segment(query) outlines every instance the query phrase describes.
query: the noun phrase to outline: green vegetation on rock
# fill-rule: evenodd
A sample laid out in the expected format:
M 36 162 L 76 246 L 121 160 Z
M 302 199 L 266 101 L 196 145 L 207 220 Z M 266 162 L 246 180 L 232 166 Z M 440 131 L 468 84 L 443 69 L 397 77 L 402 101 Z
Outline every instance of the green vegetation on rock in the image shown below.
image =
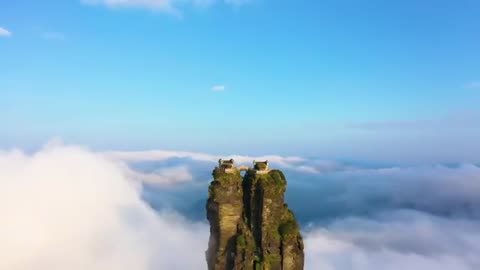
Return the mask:
M 211 226 L 211 233 L 209 247 L 207 254 L 209 270 L 299 270 L 303 269 L 303 244 L 300 233 L 300 228 L 293 213 L 288 208 L 284 201 L 284 194 L 288 183 L 283 173 L 278 170 L 273 170 L 265 174 L 258 173 L 254 170 L 248 170 L 242 180 L 239 170 L 234 170 L 228 173 L 217 167 L 213 172 L 214 181 L 211 182 L 209 189 L 209 198 L 207 204 L 207 216 Z

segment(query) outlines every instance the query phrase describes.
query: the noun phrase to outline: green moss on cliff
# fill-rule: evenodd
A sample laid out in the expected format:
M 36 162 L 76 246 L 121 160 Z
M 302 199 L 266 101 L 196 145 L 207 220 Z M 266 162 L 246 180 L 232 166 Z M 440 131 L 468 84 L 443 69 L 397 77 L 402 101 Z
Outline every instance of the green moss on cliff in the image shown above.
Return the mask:
M 236 182 L 239 180 L 237 179 L 242 179 L 242 178 L 239 171 L 237 170 L 231 173 L 227 173 L 222 169 L 217 167 L 213 170 L 212 175 L 214 177 L 214 181 L 218 181 L 223 183 L 226 184 L 231 184 L 232 182 Z
M 243 194 L 242 187 L 241 189 L 242 178 L 239 171 L 235 171 L 234 173 L 225 173 L 221 168 L 215 168 L 212 173 L 215 180 L 210 183 L 209 190 L 209 198 L 217 199 L 226 195 L 221 193 L 226 189 L 236 188 L 236 190 L 239 195 Z M 222 192 L 217 192 L 217 190 L 222 190 Z
M 281 223 L 279 227 L 279 232 L 282 238 L 283 239 L 296 237 L 300 235 L 300 227 L 297 221 L 293 212 L 289 209 L 287 204 L 284 204 L 284 211 L 281 219 Z
M 299 227 L 296 221 L 294 220 L 290 220 L 281 224 L 279 228 L 279 232 L 282 238 L 285 238 L 298 235 L 299 231 Z
M 280 262 L 281 262 L 282 258 L 280 254 L 270 254 L 266 256 L 265 261 L 266 263 L 267 261 L 270 265 L 272 264 L 276 264 Z
M 246 248 L 246 242 L 245 235 L 241 234 L 243 235 L 238 235 L 236 240 L 237 250 L 241 250 Z
M 274 198 L 276 198 L 275 196 L 279 196 L 277 198 L 282 198 L 282 205 L 283 203 L 283 198 L 287 183 L 285 178 L 282 172 L 277 170 L 273 170 L 267 174 L 263 175 L 257 175 L 258 180 L 260 187 L 267 196 Z
M 210 207 L 209 220 L 220 244 L 216 249 L 221 259 L 221 264 L 215 262 L 215 270 L 228 269 L 251 270 L 255 269 L 264 270 L 276 269 L 297 270 L 303 269 L 303 246 L 301 242 L 300 229 L 295 217 L 284 202 L 284 194 L 288 183 L 283 173 L 278 170 L 273 170 L 266 174 L 258 173 L 254 170 L 247 171 L 242 181 L 241 172 L 226 173 L 221 169 L 216 168 L 213 172 L 214 179 L 209 188 L 209 203 Z M 235 267 L 228 263 L 224 263 L 226 254 L 232 254 Z M 240 219 L 232 219 L 237 217 L 239 206 L 242 211 Z M 226 235 L 231 236 L 231 241 L 227 241 Z M 228 243 L 232 243 L 233 249 L 228 248 Z
M 283 173 L 279 170 L 272 170 L 269 174 L 274 180 L 275 183 L 284 187 L 286 187 L 287 182 L 285 177 Z

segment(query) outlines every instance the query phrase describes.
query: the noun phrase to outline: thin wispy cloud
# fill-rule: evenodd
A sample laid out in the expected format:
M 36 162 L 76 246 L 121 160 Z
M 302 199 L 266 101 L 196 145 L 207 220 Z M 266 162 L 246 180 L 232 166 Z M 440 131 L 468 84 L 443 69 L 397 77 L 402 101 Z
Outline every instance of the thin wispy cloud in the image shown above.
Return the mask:
M 192 1 L 194 6 L 203 8 L 208 7 L 215 3 L 217 1 L 215 0 L 194 0 Z
M 202 8 L 210 6 L 220 1 L 216 0 L 81 0 L 83 3 L 91 5 L 104 5 L 111 8 L 138 8 L 174 14 L 175 15 L 181 15 L 180 8 L 189 5 L 196 7 L 202 7 Z M 223 3 L 229 5 L 237 7 L 251 2 L 251 0 L 224 0 Z
M 173 5 L 174 0 L 82 0 L 83 3 L 91 5 L 104 5 L 111 8 L 142 8 L 156 11 L 160 11 L 172 13 L 175 13 L 176 11 Z
M 2 27 L 0 27 L 0 37 L 8 37 L 12 35 L 12 33 L 8 30 Z
M 46 31 L 48 32 L 43 32 L 41 35 L 42 38 L 46 40 L 62 41 L 66 39 L 66 35 L 60 32 L 54 32 Z
M 235 6 L 241 6 L 249 3 L 253 0 L 225 0 L 225 3 L 228 4 Z
M 212 87 L 211 90 L 214 91 L 218 92 L 223 91 L 227 90 L 226 89 L 226 86 L 222 85 L 216 85 Z
M 111 151 L 102 153 L 104 156 L 111 160 L 128 163 L 133 162 L 156 161 L 163 161 L 175 158 L 186 158 L 197 161 L 211 162 L 215 164 L 222 155 L 216 155 L 198 152 L 177 151 L 159 150 L 150 150 L 148 151 Z M 232 155 L 226 155 L 222 158 L 233 158 L 238 165 L 249 165 L 254 160 L 267 160 L 274 164 L 284 168 L 293 168 L 298 164 L 305 161 L 303 157 L 293 156 L 265 155 L 261 156 Z
M 467 88 L 470 89 L 479 89 L 480 91 L 480 81 L 473 81 L 472 83 L 471 81 L 468 85 L 467 83 Z
M 126 164 L 119 164 L 119 168 L 121 168 L 125 176 L 129 177 L 128 178 L 141 183 L 159 186 L 167 186 L 180 183 L 189 182 L 194 178 L 186 166 L 181 166 L 161 169 L 150 173 L 138 171 L 131 168 Z
M 471 130 L 480 128 L 480 115 L 478 111 L 472 111 L 466 110 L 464 111 L 453 111 L 446 115 L 439 118 L 425 119 L 378 121 L 373 121 L 355 122 L 347 123 L 346 127 L 349 128 L 369 130 L 428 130 L 426 129 L 436 130 L 455 127 L 457 129 L 464 129 Z M 480 81 L 477 85 L 471 83 L 470 88 L 475 88 L 476 85 L 480 90 Z

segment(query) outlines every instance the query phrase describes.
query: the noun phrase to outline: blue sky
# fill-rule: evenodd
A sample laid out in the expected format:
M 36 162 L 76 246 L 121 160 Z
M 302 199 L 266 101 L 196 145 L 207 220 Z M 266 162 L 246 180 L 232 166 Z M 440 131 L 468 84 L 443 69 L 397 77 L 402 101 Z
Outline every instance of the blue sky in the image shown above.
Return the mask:
M 0 76 L 0 147 L 35 148 L 54 137 L 100 149 L 147 149 L 156 148 L 251 154 L 278 153 L 340 158 L 473 162 L 480 161 L 480 114 L 478 108 L 480 100 L 480 16 L 480 3 L 474 0 L 448 1 L 362 1 L 292 1 L 252 0 L 248 1 L 128 0 L 117 6 L 117 1 L 19 1 L 0 1 Z M 224 91 L 213 91 L 216 86 Z

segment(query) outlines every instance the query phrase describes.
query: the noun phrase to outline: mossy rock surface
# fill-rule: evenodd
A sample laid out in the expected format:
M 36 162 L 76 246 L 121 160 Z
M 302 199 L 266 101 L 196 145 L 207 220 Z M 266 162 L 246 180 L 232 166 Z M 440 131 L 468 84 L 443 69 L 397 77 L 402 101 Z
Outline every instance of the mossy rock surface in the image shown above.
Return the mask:
M 287 182 L 283 173 L 278 170 L 273 170 L 266 174 L 257 173 L 253 170 L 247 171 L 243 179 L 238 171 L 231 173 L 225 173 L 223 169 L 216 168 L 213 172 L 214 179 L 209 188 L 209 199 L 207 203 L 207 215 L 211 225 L 211 235 L 210 242 L 218 245 L 211 245 L 207 253 L 216 252 L 216 261 L 209 260 L 209 270 L 253 270 L 257 269 L 266 270 L 303 270 L 303 244 L 300 234 L 300 228 L 293 213 L 288 208 L 284 201 L 284 196 L 287 186 Z

